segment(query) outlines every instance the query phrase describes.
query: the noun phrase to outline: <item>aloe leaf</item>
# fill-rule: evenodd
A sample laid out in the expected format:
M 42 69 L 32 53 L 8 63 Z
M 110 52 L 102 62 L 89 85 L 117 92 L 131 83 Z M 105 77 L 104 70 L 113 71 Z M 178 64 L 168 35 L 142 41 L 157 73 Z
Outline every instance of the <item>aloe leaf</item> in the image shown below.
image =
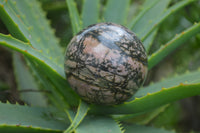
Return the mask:
M 33 69 L 33 72 L 32 72 L 34 76 L 35 76 L 37 80 L 39 85 L 41 85 L 41 88 L 46 88 L 44 89 L 48 92 L 44 93 L 48 96 L 48 98 L 56 107 L 62 111 L 65 111 L 62 109 L 66 109 L 69 108 L 69 105 L 67 101 L 66 97 L 64 97 L 63 93 L 59 91 L 59 89 L 53 85 L 49 78 L 48 79 L 46 75 L 41 69 L 40 71 Z M 33 61 L 29 61 L 28 64 L 30 67 L 31 68 L 33 67 L 34 68 L 38 66 L 38 64 Z
M 112 22 L 124 25 L 126 24 L 127 16 L 130 3 L 130 0 L 111 0 L 107 1 L 107 2 L 103 15 L 103 20 L 104 18 L 106 22 Z
M 55 11 L 66 10 L 67 8 L 66 2 L 64 1 L 40 1 L 42 2 L 42 6 L 44 10 L 49 12 L 50 11 Z
M 100 1 L 98 0 L 83 0 L 82 13 L 82 14 L 83 27 L 86 27 L 92 24 L 94 24 L 98 22 L 100 9 Z
M 80 103 L 75 117 L 71 115 L 71 113 L 67 111 L 68 117 L 69 117 L 71 121 L 71 125 L 64 131 L 64 133 L 68 133 L 73 131 L 76 130 L 76 129 L 79 125 L 81 122 L 85 117 L 86 116 L 89 109 L 89 108 L 88 104 L 80 100 Z M 72 120 L 73 118 L 73 122 Z
M 200 33 L 200 22 L 198 23 L 196 23 L 192 26 L 181 33 L 177 35 L 171 40 L 168 42 L 162 47 L 157 51 L 151 55 L 148 59 L 148 68 L 150 69 L 157 64 L 165 57 L 168 55 L 174 50 L 182 44 L 187 40 L 190 39 L 190 38 L 198 33 Z
M 137 34 L 138 34 L 142 31 L 146 29 L 146 27 L 150 25 L 156 18 L 160 17 L 168 5 L 171 0 L 167 0 L 163 1 L 155 0 L 152 1 L 146 0 L 144 4 L 141 6 L 143 7 L 141 12 L 135 17 L 133 19 L 128 26 L 129 26 L 130 29 Z M 151 32 L 146 39 L 142 41 L 147 52 L 148 53 L 155 37 L 157 33 L 158 28 Z
M 152 31 L 151 35 L 150 33 L 149 35 L 143 42 L 143 44 L 148 55 L 150 50 L 150 49 L 157 34 L 158 30 L 159 29 L 154 29 L 156 30 Z
M 165 127 L 169 129 L 173 129 L 173 128 L 178 126 L 178 124 L 180 121 L 180 117 L 182 116 L 183 110 L 180 103 L 178 102 L 176 102 L 172 104 L 165 109 L 166 110 L 162 112 L 156 117 L 152 120 L 151 120 L 150 124 L 153 124 L 154 126 L 159 128 L 160 127 Z
M 50 27 L 49 22 L 45 19 L 45 15 L 40 6 L 40 3 L 34 0 L 30 3 L 25 0 L 17 1 L 18 0 L 8 1 L 0 0 L 0 10 L 1 16 L 0 16 L 8 28 L 11 34 L 19 39 L 28 43 L 18 42 L 15 48 L 12 46 L 7 46 L 19 51 L 23 54 L 27 56 L 29 62 L 31 60 L 36 60 L 37 64 L 35 68 L 31 67 L 37 71 L 42 69 L 45 73 L 44 74 L 49 76 L 44 77 L 50 79 L 52 87 L 50 88 L 57 88 L 61 92 L 62 92 L 64 96 L 66 101 L 71 105 L 77 105 L 78 101 L 78 97 L 71 89 L 67 83 L 65 78 L 64 69 L 64 58 L 62 49 L 58 46 L 58 40 L 55 38 L 53 30 Z M 29 50 L 34 53 L 33 57 L 29 52 L 28 54 Z M 38 21 L 31 21 L 36 20 Z
M 144 28 L 146 29 L 144 30 L 139 33 L 138 32 L 139 39 L 140 37 L 143 42 L 155 28 L 156 28 L 165 20 L 171 15 L 180 9 L 189 4 L 195 1 L 196 0 L 184 0 L 179 2 L 178 2 L 174 5 L 169 8 L 161 15 L 150 24 L 149 23 L 148 27 Z
M 61 76 L 65 77 L 64 76 L 64 72 L 63 72 L 61 67 L 59 67 L 52 62 L 51 61 L 50 59 L 42 54 L 41 55 L 42 51 L 36 49 L 30 46 L 29 43 L 25 43 L 14 38 L 9 35 L 6 35 L 0 34 L 0 41 L 2 45 L 6 46 L 15 50 L 31 58 L 32 59 L 36 60 L 41 63 L 47 66 L 51 69 L 54 69 L 51 71 L 53 71 Z
M 66 101 L 73 105 L 76 105 L 78 101 L 77 102 L 78 98 L 74 91 L 69 88 L 69 86 L 66 81 L 63 74 L 64 72 L 63 68 L 58 68 L 60 67 L 53 63 L 52 63 L 50 59 L 49 58 L 42 55 L 41 52 L 33 48 L 29 45 L 10 36 L 11 35 L 5 36 L 7 35 L 0 34 L 0 44 L 6 46 L 15 50 L 25 55 L 29 58 L 30 61 L 33 60 L 39 64 L 36 65 L 37 69 L 38 67 L 40 68 L 36 71 L 43 71 L 43 73 L 47 76 L 46 78 L 50 79 L 50 82 L 53 83 L 60 92 L 61 93 L 63 94 Z M 58 73 L 59 72 L 61 73 Z
M 48 21 L 45 19 L 45 15 L 40 6 L 40 4 L 38 1 L 34 0 L 31 2 L 24 0 L 17 1 L 17 0 L 8 1 L 0 0 L 0 10 L 1 16 L 0 16 L 2 20 L 7 27 L 10 33 L 15 37 L 23 41 L 28 42 L 36 49 L 43 51 L 43 54 L 51 58 L 52 58 L 52 62 L 55 62 L 56 64 L 61 66 L 63 64 L 64 58 L 62 54 L 63 53 L 59 45 L 58 41 L 54 35 L 54 30 L 50 29 L 50 25 Z
M 31 105 L 38 106 L 46 106 L 47 104 L 46 100 L 43 94 L 37 89 L 39 88 L 34 79 L 33 78 L 33 77 L 29 71 L 27 65 L 26 67 L 23 59 L 21 54 L 15 52 L 14 54 L 13 52 L 13 62 L 15 75 L 18 88 L 19 92 L 20 92 L 20 96 L 22 100 Z
M 13 125 L 9 126 L 11 125 L 2 124 L 4 125 L 0 125 L 0 132 L 7 133 L 62 133 L 62 131 L 58 130 L 46 129 L 35 127 L 27 126 Z
M 82 22 L 79 15 L 76 4 L 74 1 L 75 0 L 66 0 L 66 1 L 68 8 L 70 16 L 71 23 L 73 32 L 73 35 L 77 34 L 82 28 Z
M 164 11 L 168 5 L 171 0 L 163 0 L 165 1 L 154 0 L 150 2 L 148 1 L 150 0 L 146 0 L 144 4 L 144 5 L 144 8 L 136 17 L 135 19 L 134 17 L 132 21 L 130 25 L 129 23 L 129 26 L 133 32 L 134 31 L 136 34 L 140 34 L 140 32 L 144 31 L 153 21 L 154 20 L 159 17 L 161 16 L 161 15 Z M 147 6 L 145 6 L 145 5 L 149 5 Z
M 168 131 L 164 129 L 160 128 L 162 129 L 152 127 L 137 125 L 125 125 L 125 133 L 133 133 L 131 132 L 138 133 L 175 133 L 175 131 Z
M 79 126 L 77 127 L 76 132 L 77 133 L 124 133 L 124 132 L 120 124 L 119 124 L 115 121 L 112 119 L 108 117 L 102 116 L 87 116 Z
M 110 106 L 104 107 L 106 106 L 95 106 L 91 107 L 91 112 L 89 113 L 99 113 L 101 114 L 103 112 L 109 114 L 125 114 L 138 113 L 150 111 L 158 107 L 166 104 L 172 102 L 188 97 L 189 97 L 200 94 L 200 71 L 196 71 L 196 72 L 191 73 L 175 77 L 158 83 L 153 85 L 151 85 L 142 89 L 142 88 L 131 98 L 132 100 L 120 105 Z
M 0 103 L 0 109 L 1 107 L 0 114 L 0 118 L 1 116 L 0 123 L 0 130 L 5 126 L 18 126 L 30 128 L 49 130 L 62 131 L 66 128 L 69 123 L 69 120 L 67 123 L 67 119 L 63 120 L 64 118 L 63 114 L 62 114 L 54 109 L 52 108 L 31 107 L 25 106 L 6 104 Z
M 163 106 L 162 106 L 151 111 L 146 113 L 145 112 L 139 113 L 130 114 L 126 115 L 128 114 L 124 115 L 112 115 L 112 118 L 116 120 L 123 121 L 131 123 L 135 123 L 137 124 L 144 125 L 149 124 L 150 121 L 154 119 L 161 113 L 165 111 L 165 109 L 170 105 L 168 104 Z

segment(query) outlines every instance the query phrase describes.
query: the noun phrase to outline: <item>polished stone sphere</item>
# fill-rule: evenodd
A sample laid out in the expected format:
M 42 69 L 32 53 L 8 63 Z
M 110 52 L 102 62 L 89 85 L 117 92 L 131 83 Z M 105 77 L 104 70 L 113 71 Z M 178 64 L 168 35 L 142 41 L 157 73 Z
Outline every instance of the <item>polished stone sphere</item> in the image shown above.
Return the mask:
M 64 66 L 67 79 L 72 89 L 76 91 L 81 98 L 85 101 L 90 103 L 108 105 L 120 104 L 130 98 L 138 89 L 143 84 L 148 71 L 147 64 L 147 56 L 143 45 L 133 32 L 129 30 L 123 26 L 117 24 L 111 23 L 97 23 L 99 24 L 92 25 L 83 30 L 73 37 L 71 41 L 68 45 L 66 50 Z

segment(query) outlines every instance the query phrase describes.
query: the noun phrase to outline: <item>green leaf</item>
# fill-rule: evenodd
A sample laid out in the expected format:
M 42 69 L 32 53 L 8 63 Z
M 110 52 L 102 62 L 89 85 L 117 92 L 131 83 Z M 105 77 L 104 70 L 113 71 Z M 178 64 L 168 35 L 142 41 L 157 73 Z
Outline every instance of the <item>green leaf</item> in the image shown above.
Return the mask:
M 171 0 L 161 0 L 163 1 L 157 0 L 150 0 L 152 1 L 146 0 L 143 6 L 144 6 L 144 7 L 140 13 L 135 17 L 137 18 L 133 18 L 132 22 L 129 24 L 129 28 L 137 34 L 139 34 L 143 31 L 157 18 L 159 18 L 166 8 Z
M 113 22 L 119 24 L 125 25 L 126 23 L 128 12 L 129 7 L 130 3 L 130 0 L 109 0 L 106 5 L 105 10 L 103 14 L 103 20 L 104 18 L 106 22 Z
M 149 86 L 142 89 L 142 88 L 132 97 L 132 101 L 128 101 L 123 104 L 119 105 L 111 106 L 96 106 L 94 104 L 92 108 L 91 106 L 91 112 L 89 113 L 96 113 L 101 114 L 103 111 L 103 113 L 112 114 L 127 114 L 136 113 L 147 112 L 158 107 L 184 98 L 189 97 L 200 94 L 200 71 L 196 71 L 196 72 L 191 73 L 175 77 Z
M 7 126 L 15 128 L 20 127 L 47 130 L 62 131 L 66 128 L 69 123 L 70 122 L 66 123 L 67 121 L 66 116 L 64 116 L 59 112 L 52 108 L 46 108 L 32 107 L 16 105 L 6 104 L 0 103 L 0 127 L 0 131 L 4 129 Z
M 13 52 L 13 63 L 15 75 L 18 88 L 19 91 L 21 91 L 20 94 L 21 99 L 27 103 L 31 105 L 40 106 L 45 106 L 47 105 L 46 100 L 43 95 L 42 92 L 39 92 L 39 88 L 34 79 L 33 78 L 33 77 L 29 71 L 27 65 L 26 67 L 24 63 L 25 59 L 24 61 L 21 54 L 15 52 L 14 54 Z M 27 93 L 26 91 L 27 89 Z
M 43 88 L 45 88 L 45 90 L 50 91 L 46 93 L 46 94 L 53 104 L 57 106 L 56 107 L 62 111 L 64 111 L 63 109 L 69 108 L 69 105 L 66 100 L 67 100 L 66 97 L 64 97 L 63 93 L 59 91 L 59 89 L 54 86 L 52 82 L 51 82 L 49 78 L 47 78 L 46 74 L 43 70 L 39 69 L 36 71 L 34 68 L 32 74 L 37 78 L 39 83 L 44 87 L 40 87 Z M 38 67 L 38 64 L 33 61 L 29 61 L 28 64 L 30 67 L 30 68 L 34 67 L 32 68 Z
M 66 0 L 66 1 L 68 8 L 70 16 L 72 26 L 73 34 L 74 35 L 76 35 L 82 28 L 82 22 L 79 15 L 76 5 L 77 4 L 73 1 L 75 0 Z
M 100 2 L 99 0 L 83 0 L 82 13 L 83 27 L 86 27 L 92 24 L 93 24 L 97 23 L 99 18 Z
M 135 17 L 133 19 L 130 23 L 129 26 L 130 29 L 137 34 L 138 34 L 146 29 L 155 19 L 159 18 L 166 9 L 168 5 L 171 0 L 163 0 L 165 1 L 154 0 L 152 1 L 146 0 L 144 4 L 143 5 L 142 11 Z M 148 53 L 155 37 L 157 33 L 158 28 L 157 28 L 151 33 L 150 33 L 148 37 L 144 40 L 143 41 L 144 46 L 147 52 Z
M 143 41 L 147 38 L 152 31 L 156 28 L 165 20 L 171 15 L 180 9 L 189 4 L 195 1 L 196 0 L 185 0 L 178 2 L 174 5 L 167 9 L 161 16 L 156 19 L 150 24 L 149 23 L 148 27 L 144 28 L 146 29 L 144 30 L 139 33 L 138 34 L 138 35 L 141 39 Z
M 76 129 L 79 125 L 81 122 L 85 117 L 86 116 L 89 109 L 89 108 L 88 104 L 80 100 L 80 104 L 79 105 L 78 110 L 75 117 L 69 112 L 67 110 L 68 117 L 69 117 L 71 121 L 71 125 L 68 127 L 69 128 L 65 130 L 64 133 L 68 133 L 73 131 L 76 130 Z M 73 122 L 72 120 L 73 118 Z
M 112 119 L 108 117 L 102 116 L 87 116 L 79 126 L 77 127 L 76 132 L 77 133 L 122 133 L 124 132 L 121 127 L 121 125 L 117 123 L 117 122 Z
M 3 124 L 4 125 L 0 125 L 0 132 L 5 133 L 61 133 L 63 132 L 58 130 L 46 129 L 40 128 L 28 126 L 13 125 L 9 126 L 11 125 L 7 125 Z
M 162 47 L 157 51 L 151 55 L 148 59 L 148 68 L 150 69 L 160 62 L 162 59 L 168 55 L 174 50 L 182 44 L 187 40 L 191 38 L 193 36 L 199 33 L 200 33 L 200 22 L 198 23 L 196 23 L 192 26 L 181 33 L 177 35 L 171 40 L 168 42 Z
M 152 127 L 143 126 L 139 125 L 125 125 L 125 133 L 134 133 L 132 132 L 137 133 L 175 133 L 175 131 L 168 131 L 164 129 L 160 129 Z
M 112 116 L 115 120 L 124 121 L 125 119 L 125 122 L 132 123 L 140 124 L 141 126 L 141 124 L 144 125 L 149 124 L 150 121 L 154 119 L 161 113 L 165 111 L 165 109 L 170 105 L 168 104 L 163 106 L 162 106 L 151 111 L 146 113 L 142 112 L 143 113 L 138 113 L 122 115 L 112 115 Z
M 156 30 L 152 31 L 151 35 L 150 33 L 149 35 L 143 42 L 143 44 L 148 55 L 150 50 L 150 49 L 153 43 L 155 37 L 156 37 L 158 29 L 154 29 Z
M 64 96 L 65 101 L 72 105 L 76 105 L 78 101 L 78 97 L 73 90 L 70 89 L 69 86 L 66 81 L 63 74 L 60 74 L 65 72 L 64 71 L 64 70 L 52 62 L 49 58 L 42 55 L 41 52 L 31 47 L 31 46 L 16 39 L 15 39 L 9 35 L 8 36 L 1 34 L 0 35 L 0 44 L 6 46 L 15 50 L 25 55 L 29 58 L 30 61 L 33 60 L 37 63 L 39 63 L 34 66 L 37 68 L 37 71 L 43 71 L 43 73 L 47 76 L 43 79 L 40 80 L 45 80 L 46 77 L 52 83 L 54 87 L 52 88 L 56 87 L 60 93 L 61 94 Z M 53 91 L 55 90 L 50 90 Z M 58 73 L 59 71 L 60 73 Z M 48 89 L 47 87 L 46 89 Z
M 168 129 L 173 129 L 173 128 L 178 126 L 178 124 L 180 121 L 182 115 L 182 111 L 183 111 L 180 103 L 176 102 L 172 104 L 166 108 L 164 112 L 162 112 L 155 118 L 151 121 L 151 125 L 152 124 L 157 127 L 164 127 Z
M 16 0 L 8 1 L 0 0 L 0 12 L 1 16 L 0 17 L 8 29 L 11 34 L 15 37 L 23 41 L 28 42 L 36 49 L 42 51 L 43 55 L 47 56 L 50 58 L 52 58 L 52 62 L 56 63 L 58 65 L 62 66 L 63 64 L 64 58 L 62 53 L 63 53 L 59 45 L 58 41 L 54 35 L 54 30 L 50 29 L 50 25 L 48 21 L 45 18 L 45 14 L 42 10 L 38 1 L 34 0 L 31 2 L 29 2 L 25 0 L 19 0 L 21 1 Z
M 63 52 L 59 46 L 58 41 L 55 37 L 52 29 L 51 31 L 49 22 L 45 19 L 45 15 L 40 6 L 38 1 L 34 0 L 32 2 L 28 2 L 25 0 L 16 1 L 18 0 L 8 1 L 0 0 L 0 16 L 1 18 L 8 28 L 11 34 L 19 39 L 29 43 L 18 42 L 14 42 L 15 46 L 7 44 L 12 42 L 2 43 L 3 44 L 20 52 L 25 55 L 28 59 L 28 61 L 34 60 L 37 65 L 35 65 L 35 68 L 31 67 L 37 71 L 43 70 L 46 77 L 52 84 L 51 88 L 55 88 L 61 92 L 59 92 L 66 101 L 65 103 L 72 105 L 77 105 L 78 101 L 78 97 L 71 89 L 67 83 L 65 78 L 64 67 L 63 62 L 64 64 L 64 56 Z M 4 35 L 3 41 L 1 37 L 0 41 L 7 42 L 6 38 Z

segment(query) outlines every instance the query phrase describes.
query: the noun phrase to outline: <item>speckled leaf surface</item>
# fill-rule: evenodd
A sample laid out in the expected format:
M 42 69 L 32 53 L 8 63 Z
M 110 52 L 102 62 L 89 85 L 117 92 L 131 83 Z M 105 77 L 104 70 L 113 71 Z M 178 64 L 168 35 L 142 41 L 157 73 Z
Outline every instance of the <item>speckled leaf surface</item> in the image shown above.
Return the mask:
M 150 111 L 153 109 L 165 104 L 179 100 L 184 98 L 189 97 L 200 94 L 200 71 L 196 71 L 196 72 L 186 74 L 169 79 L 143 88 L 138 91 L 131 99 L 133 99 L 128 102 L 125 102 L 124 104 L 112 106 L 105 107 L 97 106 L 93 106 L 93 108 L 91 108 L 91 113 L 100 113 L 100 115 L 103 111 L 104 113 L 117 114 L 123 114 L 137 113 Z
M 25 55 L 31 62 L 33 59 L 36 64 L 35 63 L 35 68 L 39 67 L 41 68 L 34 71 L 41 71 L 44 77 L 40 80 L 48 80 L 50 86 L 52 85 L 52 87 L 45 88 L 47 89 L 52 88 L 50 91 L 55 92 L 53 91 L 57 91 L 60 95 L 60 97 L 63 97 L 65 102 L 70 101 L 70 104 L 76 104 L 77 101 L 78 103 L 78 98 L 76 94 L 71 90 L 70 89 L 66 89 L 67 87 L 69 88 L 69 86 L 64 78 L 57 72 L 63 69 L 61 68 L 57 68 L 56 64 L 52 63 L 50 59 L 42 55 L 41 52 L 33 48 L 29 45 L 26 44 L 28 43 L 25 43 L 14 38 L 9 35 L 8 36 L 1 34 L 0 35 L 0 44 L 11 48 Z M 42 81 L 41 81 L 42 83 L 44 82 Z M 49 77 L 51 78 L 48 78 Z
M 82 13 L 83 28 L 84 28 L 92 24 L 96 24 L 97 23 L 99 19 L 100 7 L 100 0 L 83 0 Z
M 45 14 L 42 10 L 38 1 L 34 0 L 31 2 L 25 1 L 27 0 L 23 0 L 17 1 L 19 0 L 14 0 L 10 1 L 0 0 L 1 7 L 0 5 L 1 18 L 2 20 L 8 28 L 11 34 L 15 37 L 23 41 L 30 42 L 31 45 L 37 50 L 42 52 L 42 54 L 52 59 L 52 62 L 54 62 L 58 65 L 62 66 L 64 58 L 62 55 L 62 51 L 58 44 L 58 40 L 55 36 L 53 31 L 50 27 L 49 20 L 48 22 L 45 18 Z M 19 30 L 12 30 L 16 28 Z M 34 21 L 31 20 L 36 20 Z M 22 36 L 20 37 L 17 36 Z M 23 39 L 20 38 L 25 38 Z
M 65 77 L 63 65 L 64 59 L 63 52 L 59 46 L 58 41 L 55 37 L 52 29 L 50 29 L 49 22 L 45 19 L 45 15 L 40 6 L 40 3 L 34 0 L 31 3 L 24 0 L 18 1 L 8 1 L 0 0 L 0 8 L 1 18 L 7 26 L 11 34 L 15 37 L 25 42 L 21 48 L 20 43 L 18 46 L 18 50 L 22 49 L 21 50 L 23 54 L 27 56 L 25 53 L 31 49 L 35 51 L 35 56 L 38 56 L 33 59 L 33 55 L 29 55 L 28 61 L 32 60 L 37 60 L 35 63 L 38 63 L 35 68 L 31 68 L 36 70 L 42 69 L 45 75 L 48 76 L 44 77 L 51 81 L 53 86 L 50 88 L 55 88 L 61 92 L 65 95 L 65 100 L 67 97 L 69 104 L 74 105 L 78 103 L 78 98 L 66 82 Z M 31 21 L 36 20 L 38 21 Z M 39 63 L 38 59 L 40 60 Z
M 6 127 L 11 127 L 10 131 L 11 130 L 12 132 L 12 128 L 18 130 L 17 127 L 22 128 L 27 128 L 32 128 L 35 130 L 47 130 L 52 131 L 50 130 L 56 131 L 60 131 L 64 130 L 67 126 L 68 124 L 66 120 L 65 121 L 64 123 L 63 119 L 64 119 L 63 115 L 58 113 L 55 109 L 47 108 L 31 107 L 25 106 L 15 105 L 0 103 L 0 131 L 7 130 Z

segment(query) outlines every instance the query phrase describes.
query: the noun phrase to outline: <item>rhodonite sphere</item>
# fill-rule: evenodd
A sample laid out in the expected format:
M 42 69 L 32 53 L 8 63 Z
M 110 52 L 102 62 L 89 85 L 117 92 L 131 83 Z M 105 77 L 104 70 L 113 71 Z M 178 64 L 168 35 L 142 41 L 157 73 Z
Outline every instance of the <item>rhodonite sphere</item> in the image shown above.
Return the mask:
M 90 103 L 108 105 L 120 104 L 130 98 L 140 87 L 143 83 L 147 74 L 147 56 L 143 45 L 133 32 L 123 26 L 117 24 L 111 23 L 97 23 L 99 24 L 92 25 L 83 30 L 73 37 L 71 41 L 68 45 L 66 50 L 65 57 L 64 67 L 67 78 L 70 85 L 84 101 L 86 101 Z

